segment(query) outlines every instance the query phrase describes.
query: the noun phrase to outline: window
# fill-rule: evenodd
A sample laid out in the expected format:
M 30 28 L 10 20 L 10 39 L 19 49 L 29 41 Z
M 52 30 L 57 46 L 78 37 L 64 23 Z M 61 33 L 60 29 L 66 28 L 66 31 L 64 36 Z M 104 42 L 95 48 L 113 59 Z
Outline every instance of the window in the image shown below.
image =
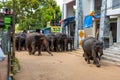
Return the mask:
M 112 9 L 115 9 L 120 8 L 120 0 L 112 0 Z
M 102 0 L 94 0 L 94 9 L 95 11 L 100 10 L 101 10 Z

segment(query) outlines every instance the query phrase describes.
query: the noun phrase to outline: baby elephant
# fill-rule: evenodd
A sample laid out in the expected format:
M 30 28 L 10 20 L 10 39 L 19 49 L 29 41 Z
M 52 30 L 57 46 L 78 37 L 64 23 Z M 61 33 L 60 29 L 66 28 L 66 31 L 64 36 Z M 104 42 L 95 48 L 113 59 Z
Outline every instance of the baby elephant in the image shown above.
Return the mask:
M 93 37 L 87 37 L 89 38 L 85 38 L 82 43 L 82 47 L 84 52 L 83 56 L 85 57 L 85 61 L 86 60 L 88 64 L 90 64 L 90 60 L 93 60 L 94 64 L 96 64 L 97 67 L 100 67 L 100 65 L 99 61 L 101 57 L 103 54 L 103 42 L 100 41 Z M 99 59 L 99 60 L 98 61 L 98 59 Z

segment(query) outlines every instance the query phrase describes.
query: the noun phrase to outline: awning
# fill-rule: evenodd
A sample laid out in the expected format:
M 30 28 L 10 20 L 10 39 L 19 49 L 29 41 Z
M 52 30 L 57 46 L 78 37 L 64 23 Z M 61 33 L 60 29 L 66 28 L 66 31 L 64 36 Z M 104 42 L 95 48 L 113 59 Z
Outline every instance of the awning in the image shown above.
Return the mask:
M 64 28 L 66 26 L 76 18 L 74 17 L 70 17 L 63 20 L 60 20 L 60 23 L 64 22 Z

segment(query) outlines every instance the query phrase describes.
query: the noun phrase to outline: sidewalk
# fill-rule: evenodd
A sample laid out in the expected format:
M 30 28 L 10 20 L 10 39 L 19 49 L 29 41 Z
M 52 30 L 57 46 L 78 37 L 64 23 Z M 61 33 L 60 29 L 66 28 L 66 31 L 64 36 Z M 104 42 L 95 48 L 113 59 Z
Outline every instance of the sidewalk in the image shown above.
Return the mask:
M 117 48 L 115 44 L 115 46 L 110 46 L 112 47 L 105 49 L 107 50 L 103 50 L 104 55 L 102 57 L 102 61 L 105 62 L 111 63 L 116 65 L 120 65 L 120 52 L 119 54 L 120 50 L 120 43 L 119 45 L 119 49 L 117 45 Z M 81 47 L 80 49 L 78 49 L 72 52 L 68 52 L 71 53 L 72 53 L 77 56 L 82 56 L 83 52 L 84 53 Z
M 0 80 L 7 80 L 7 56 L 6 59 L 4 61 L 0 62 Z

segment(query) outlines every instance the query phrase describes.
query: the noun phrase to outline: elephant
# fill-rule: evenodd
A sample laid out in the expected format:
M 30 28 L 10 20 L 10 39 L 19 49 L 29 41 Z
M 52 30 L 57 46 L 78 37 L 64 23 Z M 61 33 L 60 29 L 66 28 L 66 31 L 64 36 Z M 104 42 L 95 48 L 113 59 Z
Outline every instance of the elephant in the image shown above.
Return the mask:
M 69 46 L 70 47 L 70 51 L 72 51 L 74 48 L 74 37 L 72 36 L 68 36 L 67 39 L 68 39 L 67 42 L 67 51 Z
M 51 51 L 54 51 L 54 40 L 55 42 L 54 36 L 56 35 L 52 34 L 48 34 L 47 36 L 46 34 L 46 38 L 48 42 L 49 48 Z
M 61 51 L 66 51 L 67 50 L 67 46 L 66 48 L 68 39 L 66 34 L 62 34 L 59 44 L 60 44 Z
M 67 35 L 62 33 L 57 33 L 56 35 L 55 33 L 55 37 L 54 46 L 56 51 L 58 52 L 59 51 L 64 52 L 62 51 L 66 51 L 67 47 L 66 49 L 67 43 Z
M 84 56 L 86 61 L 87 61 L 88 64 L 90 64 L 90 60 L 93 60 L 94 64 L 96 64 L 97 67 L 100 67 L 100 65 L 99 61 L 101 57 L 103 54 L 103 42 L 96 39 L 97 38 L 92 37 L 88 37 L 84 39 L 82 43 L 82 47 L 84 52 L 83 56 Z M 98 59 L 99 59 L 99 60 L 98 61 Z
M 52 57 L 54 55 L 49 51 L 48 44 L 47 40 L 46 39 L 45 35 L 42 35 L 38 33 L 33 32 L 35 33 L 31 33 L 27 34 L 26 40 L 26 44 L 30 55 L 33 54 L 35 54 L 36 51 L 38 51 L 38 56 L 41 55 L 41 51 L 43 46 L 44 45 L 48 53 L 51 54 Z
M 26 49 L 26 43 L 25 45 L 26 34 L 22 33 L 18 33 L 20 34 L 16 34 L 15 39 L 16 50 L 21 51 L 19 50 L 23 50 L 23 47 L 25 51 Z

